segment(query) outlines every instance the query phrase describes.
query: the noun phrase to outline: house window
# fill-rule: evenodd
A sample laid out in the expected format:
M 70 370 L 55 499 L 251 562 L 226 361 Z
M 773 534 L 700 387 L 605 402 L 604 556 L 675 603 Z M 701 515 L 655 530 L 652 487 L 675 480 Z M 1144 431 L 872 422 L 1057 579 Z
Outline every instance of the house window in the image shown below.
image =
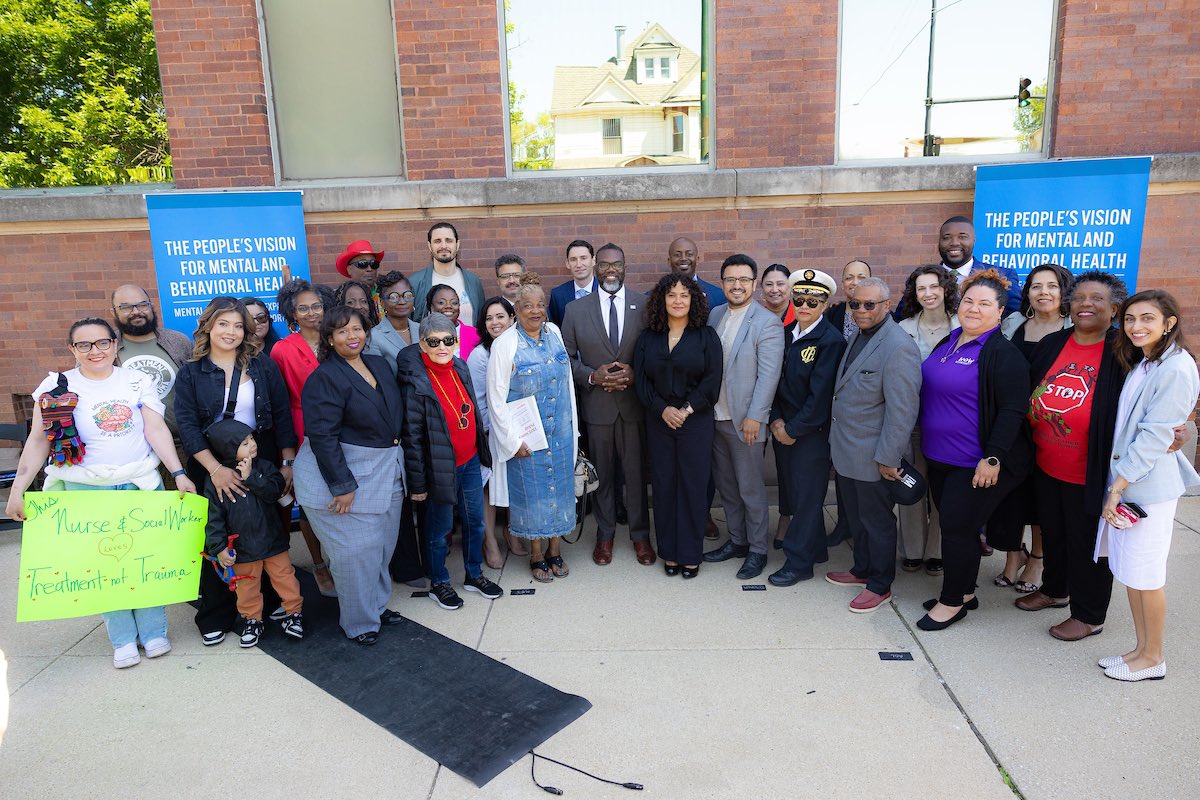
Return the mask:
M 710 163 L 708 146 L 712 134 L 707 105 L 716 92 L 702 68 L 703 54 L 713 57 L 702 22 L 713 24 L 715 0 L 658 0 L 633 10 L 629 4 L 565 4 L 558 0 L 506 0 L 501 4 L 505 77 L 504 95 L 508 104 L 511 169 L 515 175 L 537 170 L 597 170 L 687 168 Z M 675 114 L 683 114 L 682 136 L 677 135 Z M 561 36 L 564 29 L 575 31 L 571 36 Z
M 839 160 L 970 156 L 1042 152 L 1047 88 L 1053 56 L 1056 4 L 1042 0 L 984 0 L 968 3 L 938 0 L 902 5 L 889 0 L 842 0 L 840 26 L 837 151 Z M 1031 80 L 1029 105 L 1020 107 L 1016 97 L 1021 79 Z M 926 88 L 930 77 L 932 105 L 926 122 Z
M 613 118 L 611 119 L 604 119 L 602 132 L 603 140 L 603 153 L 606 155 L 618 155 L 623 153 L 621 131 L 621 118 Z
M 304 179 L 401 176 L 403 172 L 395 32 L 390 2 L 329 3 L 322 0 L 262 0 L 268 63 L 281 176 L 285 179 Z
M 681 114 L 676 114 L 671 117 L 672 125 L 672 153 L 678 153 L 683 152 L 685 148 L 685 133 L 686 117 Z

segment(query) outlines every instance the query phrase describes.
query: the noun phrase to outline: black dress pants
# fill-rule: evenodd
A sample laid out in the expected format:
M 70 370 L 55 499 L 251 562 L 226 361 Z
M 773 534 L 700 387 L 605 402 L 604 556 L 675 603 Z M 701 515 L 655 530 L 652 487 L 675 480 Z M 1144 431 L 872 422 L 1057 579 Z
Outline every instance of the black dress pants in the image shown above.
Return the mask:
M 889 593 L 896 574 L 897 522 L 887 481 L 860 481 L 838 474 L 836 480 L 841 492 L 848 529 L 853 538 L 853 565 L 850 572 L 857 577 L 866 579 L 866 589 L 880 595 Z
M 780 495 L 792 498 L 792 518 L 783 541 L 786 567 L 811 577 L 815 565 L 828 561 L 823 505 L 828 486 L 827 476 L 830 470 L 830 452 L 826 433 L 820 432 L 800 439 L 790 446 L 772 440 L 778 467 Z
M 962 606 L 965 595 L 975 593 L 981 559 L 979 543 L 979 531 L 1005 499 L 1020 483 L 1014 475 L 1001 467 L 996 485 L 984 488 L 975 488 L 971 485 L 976 467 L 956 467 L 927 458 L 927 481 L 932 498 L 939 512 L 941 523 L 942 557 L 944 564 L 943 584 L 939 599 L 946 606 Z
M 658 414 L 648 413 L 646 423 L 647 451 L 653 454 L 650 465 L 654 502 L 654 524 L 659 554 L 664 561 L 688 565 L 701 564 L 705 526 L 708 510 L 706 500 L 711 474 L 711 456 L 714 433 L 714 414 L 710 411 L 693 413 L 678 430 L 670 429 Z
M 1093 561 L 1099 518 L 1084 512 L 1084 486 L 1065 482 L 1052 477 L 1038 469 L 1035 473 L 1035 493 L 1038 518 L 1042 528 L 1045 571 L 1041 591 L 1053 598 L 1070 597 L 1071 617 L 1091 625 L 1102 625 L 1105 621 L 1112 590 L 1112 578 L 1107 558 Z

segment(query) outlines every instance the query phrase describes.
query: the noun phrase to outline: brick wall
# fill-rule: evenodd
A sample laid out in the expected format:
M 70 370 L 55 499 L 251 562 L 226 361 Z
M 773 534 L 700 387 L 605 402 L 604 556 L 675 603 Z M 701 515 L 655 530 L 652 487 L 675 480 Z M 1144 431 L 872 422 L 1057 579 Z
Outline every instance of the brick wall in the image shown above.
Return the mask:
M 255 0 L 152 0 L 152 12 L 166 107 L 176 187 L 185 189 L 261 186 L 275 183 Z
M 434 4 L 425 0 L 395 0 L 397 48 L 407 171 L 409 180 L 496 177 L 505 175 L 504 94 L 500 73 L 500 47 L 496 0 L 451 0 Z
M 831 164 L 834 156 L 838 27 L 838 0 L 716 0 L 715 112 L 716 122 L 716 163 L 721 169 Z
M 1141 0 L 1062 0 L 1059 28 L 1060 62 L 1054 118 L 1052 155 L 1056 157 L 1100 156 L 1126 154 L 1192 152 L 1200 149 L 1200 122 L 1196 111 L 1200 104 L 1200 8 L 1195 0 L 1164 0 L 1149 5 Z
M 624 246 L 629 264 L 628 283 L 635 290 L 647 289 L 665 269 L 667 245 L 676 236 L 685 235 L 697 241 L 702 255 L 700 275 L 714 282 L 720 262 L 732 252 L 748 252 L 763 266 L 778 260 L 793 268 L 813 266 L 838 275 L 843 264 L 854 258 L 866 259 L 897 292 L 911 267 L 936 259 L 935 231 L 942 220 L 955 213 L 971 213 L 969 204 L 914 204 L 906 205 L 527 217 L 455 220 L 462 236 L 462 262 L 482 278 L 487 294 L 495 293 L 493 258 L 506 251 L 522 254 L 550 287 L 568 279 L 562 248 L 573 238 L 585 238 L 597 246 L 611 240 Z M 7 388 L 0 402 L 0 423 L 19 418 L 12 397 L 30 391 L 49 370 L 71 367 L 72 360 L 62 340 L 71 321 L 86 316 L 110 317 L 108 292 L 126 281 L 146 286 L 154 294 L 155 281 L 147 231 L 4 236 L 0 254 L 0 372 Z M 1200 219 L 1200 194 L 1149 198 L 1140 272 L 1140 287 L 1159 286 L 1175 293 L 1185 309 L 1200 309 L 1200 274 L 1179 267 L 1181 254 L 1196 252 L 1188 222 Z M 403 223 L 317 224 L 307 226 L 310 261 L 316 281 L 334 283 L 341 280 L 333 268 L 334 259 L 348 241 L 364 237 L 388 251 L 384 266 L 410 273 L 428 265 L 424 220 Z

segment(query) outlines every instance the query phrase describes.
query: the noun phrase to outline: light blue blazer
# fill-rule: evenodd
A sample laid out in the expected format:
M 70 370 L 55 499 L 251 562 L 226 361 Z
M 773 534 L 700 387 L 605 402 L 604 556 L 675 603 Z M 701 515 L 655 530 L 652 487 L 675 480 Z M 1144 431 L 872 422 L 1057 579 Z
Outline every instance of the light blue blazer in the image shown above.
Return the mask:
M 1128 377 L 1121 396 L 1125 413 L 1118 418 L 1112 453 L 1110 475 L 1124 477 L 1131 484 L 1122 494 L 1123 499 L 1142 504 L 1152 504 L 1178 499 L 1190 488 L 1200 485 L 1200 476 L 1182 452 L 1166 452 L 1173 441 L 1173 429 L 1183 424 L 1194 408 L 1200 391 L 1200 378 L 1194 358 L 1183 350 L 1172 348 L 1152 370 L 1131 398 L 1125 395 L 1130 385 Z
M 364 354 L 379 355 L 387 361 L 393 376 L 397 373 L 397 359 L 398 352 L 408 346 L 396 331 L 391 322 L 385 318 L 371 330 L 371 343 L 364 349 Z M 414 344 L 419 340 L 419 323 L 409 319 L 409 326 L 410 335 Z

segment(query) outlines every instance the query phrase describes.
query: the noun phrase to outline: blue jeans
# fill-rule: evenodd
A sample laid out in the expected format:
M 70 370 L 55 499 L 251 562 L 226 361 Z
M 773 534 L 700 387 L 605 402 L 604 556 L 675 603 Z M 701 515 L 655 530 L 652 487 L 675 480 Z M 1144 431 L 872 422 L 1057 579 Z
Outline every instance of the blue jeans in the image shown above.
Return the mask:
M 454 480 L 457 503 L 453 504 L 426 502 L 424 519 L 426 560 L 433 585 L 447 583 L 451 580 L 445 564 L 448 551 L 446 536 L 451 530 L 454 510 L 456 506 L 462 523 L 463 535 L 462 546 L 466 576 L 477 579 L 482 573 L 482 553 L 484 530 L 483 492 L 479 459 L 477 455 L 455 469 Z
M 143 646 L 150 640 L 167 637 L 167 620 L 164 606 L 148 608 L 107 612 L 102 614 L 113 649 L 141 641 Z M 138 490 L 137 485 L 130 483 L 108 486 L 98 486 L 64 481 L 66 489 L 71 491 L 104 490 Z

